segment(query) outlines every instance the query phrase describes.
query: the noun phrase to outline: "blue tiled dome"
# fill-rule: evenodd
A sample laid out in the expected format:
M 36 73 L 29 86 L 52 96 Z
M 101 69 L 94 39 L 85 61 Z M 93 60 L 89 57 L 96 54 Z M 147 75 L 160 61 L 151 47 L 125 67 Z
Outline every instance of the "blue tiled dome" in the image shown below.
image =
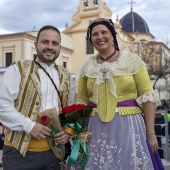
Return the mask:
M 133 32 L 146 33 L 150 33 L 149 27 L 148 26 L 144 19 L 136 13 L 132 11 L 122 17 L 120 20 L 120 24 L 122 25 L 122 30 L 124 30 L 126 32 Z

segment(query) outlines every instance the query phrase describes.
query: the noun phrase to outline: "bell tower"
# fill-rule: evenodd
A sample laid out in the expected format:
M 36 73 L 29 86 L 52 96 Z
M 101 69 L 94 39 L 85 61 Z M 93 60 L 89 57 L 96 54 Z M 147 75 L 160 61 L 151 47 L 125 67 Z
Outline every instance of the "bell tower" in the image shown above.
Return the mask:
M 77 9 L 79 10 L 74 14 L 73 13 L 72 19 L 73 23 L 77 21 L 82 20 L 85 18 L 87 18 L 91 20 L 92 20 L 96 18 L 111 18 L 112 14 L 111 8 L 110 10 L 107 6 L 106 8 L 106 2 L 103 0 L 79 0 L 79 5 Z
M 66 34 L 74 34 L 79 32 L 84 33 L 87 31 L 87 28 L 90 22 L 95 19 L 98 18 L 103 18 L 110 19 L 112 15 L 112 11 L 106 6 L 106 2 L 103 0 L 79 0 L 79 7 L 78 5 L 77 10 L 72 16 L 72 23 L 70 26 L 66 25 L 65 29 L 63 32 Z
M 99 0 L 84 0 L 84 8 L 89 8 L 98 7 L 99 3 Z

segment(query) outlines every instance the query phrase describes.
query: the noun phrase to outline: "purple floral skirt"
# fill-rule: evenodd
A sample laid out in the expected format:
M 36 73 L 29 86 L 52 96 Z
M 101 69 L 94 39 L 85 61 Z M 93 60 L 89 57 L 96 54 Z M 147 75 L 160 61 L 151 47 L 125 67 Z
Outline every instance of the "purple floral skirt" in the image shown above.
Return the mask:
M 92 116 L 89 123 L 89 127 L 88 131 L 92 132 L 92 136 L 89 139 L 87 144 L 88 146 L 88 161 L 85 168 L 78 167 L 80 165 L 73 165 L 69 163 L 67 165 L 67 170 L 107 170 L 154 170 L 151 158 L 146 141 L 145 126 L 143 118 L 141 114 L 131 115 L 120 116 L 116 113 L 114 118 L 110 123 L 106 123 L 101 122 L 97 114 L 93 118 Z

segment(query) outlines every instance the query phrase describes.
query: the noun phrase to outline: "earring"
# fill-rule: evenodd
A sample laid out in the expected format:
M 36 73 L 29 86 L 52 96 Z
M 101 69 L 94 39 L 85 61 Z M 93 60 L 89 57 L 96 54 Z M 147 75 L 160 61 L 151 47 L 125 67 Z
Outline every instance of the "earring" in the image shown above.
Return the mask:
M 114 46 L 114 41 L 112 41 L 112 46 Z

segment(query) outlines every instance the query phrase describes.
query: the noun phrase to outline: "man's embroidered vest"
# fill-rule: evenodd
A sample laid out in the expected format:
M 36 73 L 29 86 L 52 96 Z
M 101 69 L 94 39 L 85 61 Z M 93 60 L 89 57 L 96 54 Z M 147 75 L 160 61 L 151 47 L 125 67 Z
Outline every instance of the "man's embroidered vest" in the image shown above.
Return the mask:
M 15 101 L 15 107 L 18 111 L 19 112 L 25 116 L 30 118 L 32 121 L 36 122 L 38 117 L 38 114 L 40 110 L 42 94 L 41 93 L 41 85 L 40 78 L 38 72 L 38 66 L 32 61 L 27 60 L 25 61 L 19 61 L 15 63 L 18 66 L 21 76 L 20 90 L 17 98 Z M 25 156 L 27 149 L 28 146 L 31 139 L 31 136 L 27 134 L 24 132 L 14 131 L 6 127 L 5 127 L 4 131 L 6 137 L 17 150 L 24 156 Z M 67 104 L 68 95 L 69 91 L 70 79 L 70 75 L 68 71 L 64 68 L 61 66 L 55 65 L 55 67 L 59 75 L 60 84 L 59 86 L 59 90 L 62 97 L 63 106 L 64 108 Z M 59 98 L 58 100 L 59 105 L 59 109 L 61 112 L 61 103 Z

